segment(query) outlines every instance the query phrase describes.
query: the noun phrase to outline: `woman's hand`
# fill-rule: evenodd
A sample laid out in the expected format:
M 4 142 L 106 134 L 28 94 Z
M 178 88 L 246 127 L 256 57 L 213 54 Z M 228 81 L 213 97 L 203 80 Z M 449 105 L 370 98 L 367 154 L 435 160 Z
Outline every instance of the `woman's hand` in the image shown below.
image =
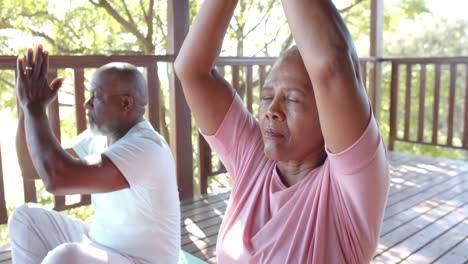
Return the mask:
M 16 91 L 18 100 L 21 107 L 23 108 L 28 105 L 34 105 L 46 108 L 56 98 L 58 89 L 60 88 L 63 82 L 64 78 L 56 78 L 49 84 L 47 76 L 49 63 L 48 58 L 48 52 L 43 49 L 42 45 L 38 45 L 35 55 L 32 48 L 28 49 L 26 57 L 22 55 L 18 57 L 17 64 L 17 72 Z

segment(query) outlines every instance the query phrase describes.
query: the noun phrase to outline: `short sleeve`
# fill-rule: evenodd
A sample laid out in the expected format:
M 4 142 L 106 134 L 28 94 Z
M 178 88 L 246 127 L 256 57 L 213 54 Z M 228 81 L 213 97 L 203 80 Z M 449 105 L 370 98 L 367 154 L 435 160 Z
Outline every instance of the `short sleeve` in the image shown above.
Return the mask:
M 254 157 L 264 157 L 258 154 L 263 153 L 263 144 L 260 129 L 257 122 L 250 112 L 246 109 L 237 93 L 220 126 L 214 135 L 209 136 L 203 135 L 206 140 L 212 149 L 218 156 L 225 166 L 233 182 L 236 182 L 237 178 L 241 173 L 239 170 L 247 167 Z
M 387 153 L 384 143 L 381 137 L 378 125 L 372 114 L 367 127 L 359 139 L 351 146 L 342 152 L 334 154 L 328 153 L 328 160 L 330 167 L 330 173 L 333 191 L 332 192 L 334 203 L 338 214 L 337 221 L 342 222 L 350 230 L 367 239 L 367 242 L 361 241 L 363 246 L 368 245 L 372 247 L 376 246 L 379 234 L 389 187 L 389 169 Z
M 338 153 L 331 153 L 326 146 L 326 149 L 329 160 L 333 167 L 333 169 L 341 174 L 352 174 L 360 170 L 369 163 L 380 147 L 383 151 L 380 152 L 386 157 L 386 152 L 381 137 L 378 125 L 372 113 L 367 126 L 367 127 L 357 141 L 349 147 L 343 151 Z
M 172 155 L 167 144 L 161 144 L 147 137 L 135 136 L 128 136 L 111 145 L 102 153 L 113 162 L 125 177 L 131 187 L 135 187 L 139 185 L 144 185 L 150 188 L 157 188 L 157 186 L 168 179 L 175 178 L 175 167 Z

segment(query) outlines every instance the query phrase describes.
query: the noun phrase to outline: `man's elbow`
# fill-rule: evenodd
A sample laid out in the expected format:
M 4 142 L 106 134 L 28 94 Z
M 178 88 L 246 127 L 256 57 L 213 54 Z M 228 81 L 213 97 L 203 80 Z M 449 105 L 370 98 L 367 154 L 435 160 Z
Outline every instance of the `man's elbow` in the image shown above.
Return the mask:
M 57 180 L 43 180 L 44 186 L 47 191 L 48 192 L 54 195 L 58 195 L 62 196 L 66 195 L 71 194 L 67 188 Z
M 41 171 L 40 174 L 41 178 L 42 178 L 45 189 L 50 193 L 56 195 L 63 195 L 64 186 L 63 182 L 64 184 L 63 176 L 68 174 L 59 166 L 55 165 L 55 166 L 44 167 Z

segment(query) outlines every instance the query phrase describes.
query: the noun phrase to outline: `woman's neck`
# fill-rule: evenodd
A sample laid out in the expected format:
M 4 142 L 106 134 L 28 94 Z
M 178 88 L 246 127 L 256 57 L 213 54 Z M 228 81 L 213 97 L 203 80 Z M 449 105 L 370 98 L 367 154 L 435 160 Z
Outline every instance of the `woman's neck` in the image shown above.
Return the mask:
M 326 158 L 326 154 L 324 150 L 310 155 L 305 159 L 301 161 L 292 160 L 286 161 L 278 161 L 277 164 L 278 173 L 283 182 L 286 186 L 290 187 L 301 181 L 303 179 L 313 170 L 323 164 Z

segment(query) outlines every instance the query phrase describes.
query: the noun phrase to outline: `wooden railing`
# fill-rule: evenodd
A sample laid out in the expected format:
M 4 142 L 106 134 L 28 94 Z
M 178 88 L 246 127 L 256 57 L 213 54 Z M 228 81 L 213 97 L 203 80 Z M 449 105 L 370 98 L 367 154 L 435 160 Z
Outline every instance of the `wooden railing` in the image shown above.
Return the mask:
M 396 141 L 468 150 L 468 56 L 459 58 L 398 58 L 381 60 L 391 62 L 390 121 L 389 149 L 394 150 Z
M 363 84 L 366 88 L 376 116 L 380 117 L 379 108 L 375 106 L 380 103 L 380 73 L 376 71 L 377 65 L 391 66 L 390 127 L 389 148 L 393 149 L 396 141 L 403 141 L 431 145 L 467 149 L 468 96 L 466 91 L 468 70 L 468 58 L 383 59 L 365 58 L 360 61 Z M 128 62 L 142 68 L 146 75 L 149 89 L 148 119 L 157 130 L 161 131 L 161 111 L 160 98 L 161 88 L 170 86 L 169 76 L 172 72 L 173 56 L 51 56 L 50 61 L 50 77 L 56 76 L 58 71 L 66 69 L 73 72 L 74 101 L 73 105 L 76 116 L 76 134 L 86 129 L 85 111 L 83 106 L 85 99 L 86 72 L 109 62 L 116 61 Z M 275 58 L 244 58 L 224 57 L 217 60 L 217 69 L 233 86 L 243 99 L 248 110 L 257 116 L 260 90 Z M 187 145 L 185 153 L 172 153 L 176 156 L 196 153 L 198 161 L 193 168 L 198 168 L 199 176 L 199 192 L 203 194 L 207 192 L 209 177 L 225 172 L 224 166 L 218 162 L 204 139 L 198 133 L 198 145 Z M 60 116 L 61 102 L 56 100 L 49 108 L 50 123 L 57 138 L 61 138 Z M 90 204 L 89 196 L 82 196 L 77 203 L 67 204 L 64 196 L 56 196 L 54 200 L 54 209 L 59 210 Z M 0 223 L 5 223 L 7 218 L 2 169 L 0 152 Z M 24 180 L 25 202 L 37 202 L 35 182 Z M 0 57 L 0 70 L 15 70 L 16 57 Z M 445 77 L 449 79 L 449 96 L 445 99 L 441 94 Z M 162 70 L 161 64 L 166 64 L 169 70 L 164 72 L 165 76 L 158 75 L 158 65 Z M 459 124 L 454 121 L 460 114 L 464 115 L 463 124 Z M 432 118 L 427 119 L 428 107 L 431 107 Z M 433 94 L 433 102 L 426 102 L 429 94 Z M 406 73 L 404 85 L 402 83 L 402 73 Z M 440 113 L 441 108 L 447 109 L 442 117 Z M 191 168 L 194 164 L 182 164 Z M 434 83 L 434 88 L 430 88 L 429 83 Z M 187 198 L 182 192 L 180 197 Z M 187 125 L 178 127 L 191 128 Z M 464 139 L 460 143 L 459 138 Z

